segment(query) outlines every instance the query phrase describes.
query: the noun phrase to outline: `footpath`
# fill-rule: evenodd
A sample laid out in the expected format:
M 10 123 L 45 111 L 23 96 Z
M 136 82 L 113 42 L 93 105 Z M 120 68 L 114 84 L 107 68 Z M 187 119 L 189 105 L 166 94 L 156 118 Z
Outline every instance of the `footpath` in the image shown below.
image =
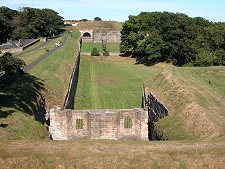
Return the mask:
M 56 47 L 52 50 L 46 53 L 40 57 L 30 64 L 24 67 L 23 70 L 26 74 L 27 73 L 34 67 L 43 60 L 49 56 L 53 53 L 58 49 L 63 46 L 66 42 L 68 38 L 68 35 L 66 35 L 63 40 L 60 46 L 61 47 Z M 31 51 L 33 51 L 38 49 L 35 49 Z

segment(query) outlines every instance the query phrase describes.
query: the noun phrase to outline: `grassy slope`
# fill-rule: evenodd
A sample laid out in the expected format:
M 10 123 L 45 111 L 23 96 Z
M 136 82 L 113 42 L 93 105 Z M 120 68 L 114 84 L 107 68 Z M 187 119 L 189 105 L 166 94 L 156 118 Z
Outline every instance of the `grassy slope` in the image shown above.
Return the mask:
M 64 37 L 62 36 L 61 36 L 57 38 L 52 40 L 51 42 L 37 50 L 30 52 L 21 56 L 20 55 L 20 59 L 24 60 L 27 65 L 33 62 L 37 59 L 43 55 L 47 52 L 53 50 L 55 47 L 55 43 L 59 41 L 62 41 Z M 29 49 L 33 47 L 32 45 L 30 48 L 27 48 L 28 51 L 28 49 L 31 50 Z
M 69 84 L 69 82 L 72 71 L 77 49 L 79 35 L 78 31 L 74 32 L 73 36 L 68 38 L 67 43 L 54 53 L 46 59 L 37 65 L 31 72 L 31 74 L 26 74 L 19 79 L 11 85 L 5 88 L 0 91 L 0 139 L 38 139 L 46 137 L 48 134 L 46 127 L 41 124 L 33 119 L 34 116 L 38 116 L 38 110 L 37 103 L 40 98 L 40 93 L 46 93 L 46 100 L 49 106 L 53 106 L 53 104 L 58 104 L 62 106 Z
M 31 74 L 43 80 L 45 84 L 48 91 L 46 95 L 47 103 L 48 103 L 47 107 L 51 107 L 55 105 L 63 106 L 64 100 L 68 89 L 70 77 L 71 77 L 72 72 L 75 60 L 76 55 L 77 57 L 78 43 L 79 45 L 78 40 L 80 35 L 78 31 L 74 31 L 71 38 L 71 36 L 69 36 L 66 44 L 58 49 L 56 52 L 47 58 L 46 59 L 31 70 Z
M 39 46 L 43 44 L 45 42 L 41 41 L 39 41 L 34 44 L 26 48 L 21 52 L 17 52 L 19 53 L 23 53 L 22 52 L 34 49 L 34 48 Z M 15 54 L 17 54 L 16 52 Z
M 84 42 L 82 45 L 81 53 L 82 52 L 91 52 L 94 47 L 97 47 L 98 50 L 102 52 L 102 44 L 100 43 L 92 43 Z M 120 48 L 119 50 L 119 43 L 107 43 L 107 50 L 110 52 L 119 52 Z
M 225 95 L 225 78 L 224 74 L 225 70 L 225 67 L 197 68 L 185 68 L 171 67 L 165 66 L 157 75 L 148 81 L 149 88 L 156 94 L 159 99 L 165 103 L 169 110 L 169 116 L 165 118 L 159 122 L 159 128 L 165 132 L 169 139 L 173 139 L 177 140 L 182 139 L 203 139 L 220 138 L 224 138 L 225 134 L 225 101 L 224 103 Z
M 95 28 L 101 29 L 105 29 L 105 28 L 109 29 L 113 31 L 121 31 L 122 25 L 120 22 L 114 21 L 86 21 L 88 22 L 81 23 L 77 25 L 77 28 L 80 29 L 97 29 Z
M 40 98 L 40 93 L 44 91 L 44 85 L 42 80 L 28 74 L 25 74 L 12 84 L 10 86 L 6 87 L 0 91 L 0 140 L 15 139 L 39 139 L 48 136 L 46 127 L 37 121 L 33 120 L 35 116 L 38 117 L 38 107 L 37 103 Z
M 130 108 L 141 107 L 141 102 L 142 86 L 144 82 L 147 78 L 155 73 L 151 68 L 146 67 L 142 65 L 135 65 L 134 60 L 129 58 L 115 57 L 102 57 L 81 56 L 80 72 L 79 76 L 78 87 L 75 103 L 75 109 L 87 109 L 110 108 Z
M 83 140 L 81 141 L 35 141 L 31 142 L 27 141 L 22 141 L 2 142 L 0 146 L 0 162 L 2 168 L 19 168 L 24 169 L 31 168 L 35 169 L 44 168 L 107 168 L 141 168 L 139 169 L 148 168 L 194 168 L 224 168 L 225 154 L 225 143 L 217 143 L 207 142 L 203 143 L 193 142 L 188 143 L 176 142 L 163 142 L 119 141 L 97 140 Z

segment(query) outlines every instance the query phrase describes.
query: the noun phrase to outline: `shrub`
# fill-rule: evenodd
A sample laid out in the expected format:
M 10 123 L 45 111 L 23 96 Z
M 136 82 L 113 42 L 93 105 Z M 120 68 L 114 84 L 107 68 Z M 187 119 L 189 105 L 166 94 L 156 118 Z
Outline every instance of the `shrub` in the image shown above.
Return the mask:
M 91 56 L 100 56 L 100 54 L 99 50 L 95 47 L 92 49 Z
M 12 54 L 7 52 L 8 53 L 4 53 L 2 57 L 0 57 L 0 71 L 5 71 L 6 73 L 11 75 L 16 73 L 23 70 L 21 69 L 26 65 L 24 61 L 18 58 L 13 57 Z

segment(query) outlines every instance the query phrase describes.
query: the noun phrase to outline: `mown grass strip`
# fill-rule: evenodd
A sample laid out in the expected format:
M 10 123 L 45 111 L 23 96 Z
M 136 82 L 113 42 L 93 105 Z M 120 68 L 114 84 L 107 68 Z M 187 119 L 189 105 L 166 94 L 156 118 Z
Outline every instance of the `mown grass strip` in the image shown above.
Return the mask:
M 81 56 L 80 72 L 79 77 L 77 92 L 75 100 L 75 109 L 92 109 L 115 108 L 130 108 L 141 107 L 142 86 L 144 82 L 148 77 L 154 75 L 155 71 L 149 68 L 142 65 L 135 65 L 133 61 L 132 63 L 130 58 L 125 58 L 128 61 L 123 61 L 124 58 L 116 57 L 101 57 Z
M 84 42 L 82 45 L 81 53 L 82 52 L 91 52 L 94 47 L 98 47 L 97 48 L 101 53 L 102 51 L 102 44 L 100 43 L 94 43 Z M 120 43 L 112 42 L 111 43 L 107 43 L 107 50 L 110 52 L 118 52 L 120 51 L 119 44 Z

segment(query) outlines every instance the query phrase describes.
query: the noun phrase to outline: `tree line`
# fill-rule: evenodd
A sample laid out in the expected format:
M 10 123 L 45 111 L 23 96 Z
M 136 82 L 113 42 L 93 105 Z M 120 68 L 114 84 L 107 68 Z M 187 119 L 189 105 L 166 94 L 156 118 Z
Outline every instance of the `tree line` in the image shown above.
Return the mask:
M 43 37 L 54 36 L 52 35 L 57 34 L 60 32 L 60 28 L 64 25 L 63 19 L 58 13 L 51 9 L 41 9 L 26 7 L 24 7 L 18 10 L 13 10 L 7 7 L 3 6 L 0 9 L 0 43 L 6 42 L 8 38 L 9 39 L 25 39 Z
M 171 62 L 176 65 L 181 66 L 210 66 L 225 65 L 225 23 L 217 22 L 211 22 L 201 17 L 192 18 L 182 13 L 160 12 L 142 12 L 136 16 L 129 16 L 129 19 L 123 23 L 121 34 L 121 40 L 120 49 L 122 53 L 135 57 L 138 63 L 151 64 L 158 62 Z

